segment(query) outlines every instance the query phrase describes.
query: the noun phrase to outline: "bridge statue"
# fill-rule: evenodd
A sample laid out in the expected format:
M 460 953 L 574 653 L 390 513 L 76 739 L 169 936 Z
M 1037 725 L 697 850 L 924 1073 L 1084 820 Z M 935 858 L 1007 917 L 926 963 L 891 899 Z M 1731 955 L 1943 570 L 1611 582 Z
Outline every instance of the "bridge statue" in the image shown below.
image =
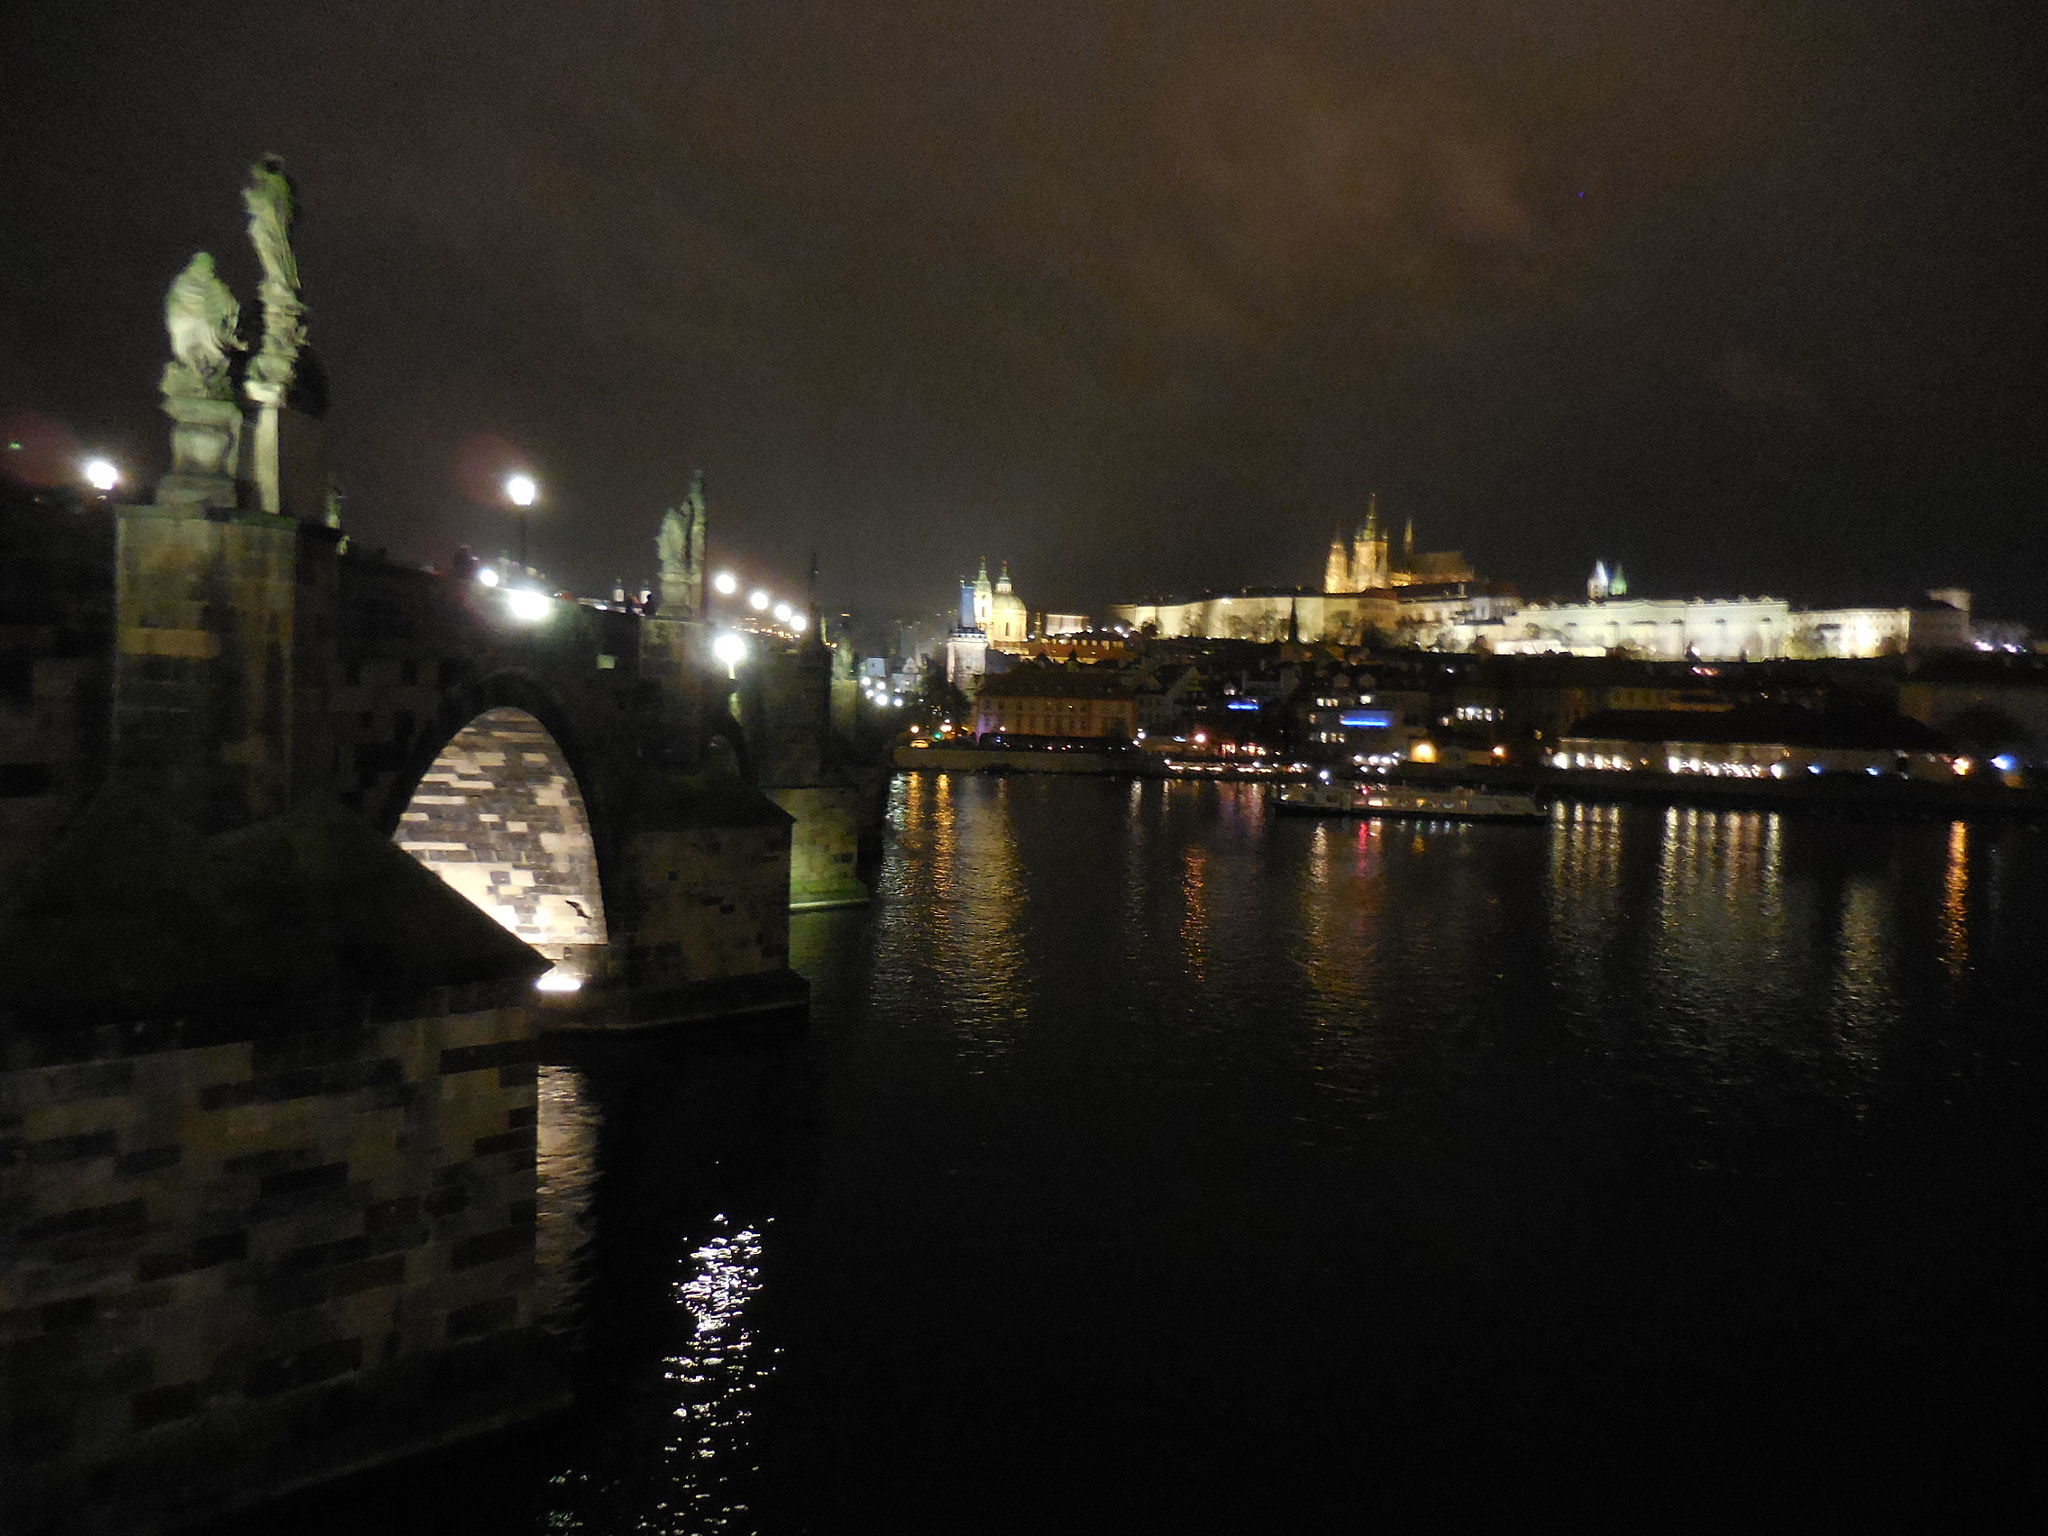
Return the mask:
M 657 552 L 661 575 L 659 611 L 667 618 L 700 618 L 703 612 L 706 512 L 702 471 L 694 471 L 683 501 L 665 513 L 657 539 Z
M 258 288 L 263 307 L 263 336 L 244 380 L 244 390 L 257 409 L 248 473 L 259 509 L 275 515 L 286 511 L 281 460 L 281 415 L 299 375 L 300 357 L 306 339 L 296 257 L 289 238 L 298 213 L 295 191 L 279 157 L 268 154 L 252 166 L 242 196 L 248 212 L 248 233 L 264 273 Z
M 162 372 L 163 407 L 172 420 L 172 469 L 159 493 L 167 500 L 229 507 L 235 504 L 235 464 L 241 439 L 242 415 L 233 398 L 229 355 L 244 349 L 238 333 L 240 313 L 238 302 L 218 275 L 211 254 L 200 251 L 175 278 L 166 297 L 165 318 L 173 357 Z

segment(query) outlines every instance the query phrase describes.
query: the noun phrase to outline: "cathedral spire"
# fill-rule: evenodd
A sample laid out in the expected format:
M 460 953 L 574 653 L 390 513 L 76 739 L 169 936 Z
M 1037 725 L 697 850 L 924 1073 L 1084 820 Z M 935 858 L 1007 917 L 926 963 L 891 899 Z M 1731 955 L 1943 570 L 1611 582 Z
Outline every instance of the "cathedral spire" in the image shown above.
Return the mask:
M 1351 553 L 1341 527 L 1334 533 L 1326 563 L 1323 591 L 1333 593 L 1351 591 Z

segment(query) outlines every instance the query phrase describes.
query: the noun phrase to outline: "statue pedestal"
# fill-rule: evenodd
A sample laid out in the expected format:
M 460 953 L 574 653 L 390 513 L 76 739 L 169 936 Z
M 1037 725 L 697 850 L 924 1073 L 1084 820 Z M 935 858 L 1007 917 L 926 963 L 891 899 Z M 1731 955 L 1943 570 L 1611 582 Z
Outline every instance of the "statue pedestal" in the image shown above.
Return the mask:
M 240 499 L 234 472 L 239 453 L 243 419 L 241 408 L 233 401 L 193 395 L 166 394 L 162 406 L 174 423 L 172 432 L 173 468 L 158 484 L 158 504 L 191 508 L 235 508 Z

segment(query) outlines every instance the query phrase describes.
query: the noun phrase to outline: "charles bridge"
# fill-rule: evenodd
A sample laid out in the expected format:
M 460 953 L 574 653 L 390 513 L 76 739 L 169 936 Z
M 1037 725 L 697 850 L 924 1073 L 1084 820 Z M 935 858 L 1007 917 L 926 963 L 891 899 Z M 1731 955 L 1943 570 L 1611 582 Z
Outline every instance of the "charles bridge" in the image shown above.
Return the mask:
M 39 611 L 11 627 L 28 738 L 46 760 L 13 765 L 0 831 L 0 1249 L 0 1467 L 18 1529 L 157 1530 L 564 1405 L 564 1376 L 534 1315 L 536 1072 L 546 1039 L 575 1050 L 715 1020 L 800 1012 L 807 988 L 788 966 L 789 911 L 865 900 L 854 866 L 868 792 L 831 731 L 832 654 L 820 630 L 762 635 L 737 679 L 713 658 L 704 589 L 705 505 L 698 485 L 661 522 L 659 599 L 643 612 L 402 567 L 352 549 L 328 493 L 321 396 L 291 252 L 294 190 L 275 161 L 262 161 L 243 195 L 263 272 L 261 337 L 245 357 L 237 303 L 202 255 L 171 285 L 164 395 L 174 460 L 151 502 L 11 517 L 7 536 L 62 578 L 9 604 Z

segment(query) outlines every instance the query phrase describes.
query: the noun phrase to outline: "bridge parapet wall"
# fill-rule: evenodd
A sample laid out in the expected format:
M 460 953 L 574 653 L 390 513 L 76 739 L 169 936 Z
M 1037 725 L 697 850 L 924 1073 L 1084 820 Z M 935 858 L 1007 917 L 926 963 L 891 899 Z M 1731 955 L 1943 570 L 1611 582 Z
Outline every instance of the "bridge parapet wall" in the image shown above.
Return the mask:
M 1 1431 L 12 1528 L 137 1532 L 177 1525 L 358 1465 L 371 1464 L 528 1415 L 565 1395 L 534 1322 L 535 1036 L 528 1009 L 456 1003 L 454 1009 L 301 1034 L 279 1019 L 282 1033 L 166 1049 L 137 1049 L 137 1034 L 104 1029 L 66 1040 L 67 1061 L 0 1069 L 0 1122 L 12 1155 L 0 1161 L 0 1206 L 22 1213 L 0 1312 L 11 1404 L 25 1419 Z

